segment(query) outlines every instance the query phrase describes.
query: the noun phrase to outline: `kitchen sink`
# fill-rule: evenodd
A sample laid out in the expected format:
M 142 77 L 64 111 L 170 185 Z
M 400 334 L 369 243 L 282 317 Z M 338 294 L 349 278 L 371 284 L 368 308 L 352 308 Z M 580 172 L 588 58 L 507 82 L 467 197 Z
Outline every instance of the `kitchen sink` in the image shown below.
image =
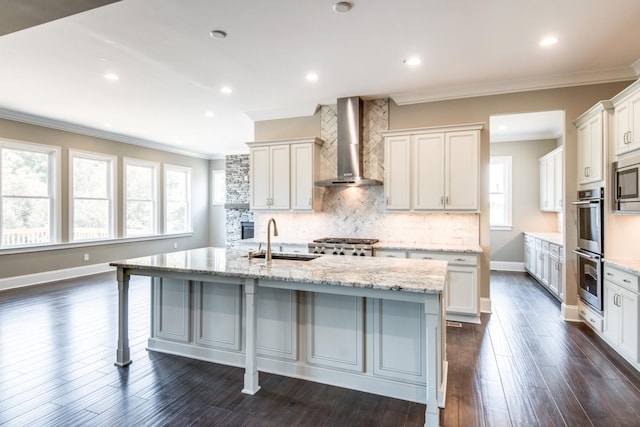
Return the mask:
M 282 260 L 305 261 L 310 261 L 319 257 L 320 255 L 315 254 L 299 253 L 272 252 L 272 260 Z M 248 255 L 249 258 L 253 258 L 264 259 L 266 256 L 266 252 L 263 251 L 259 252 L 250 252 Z

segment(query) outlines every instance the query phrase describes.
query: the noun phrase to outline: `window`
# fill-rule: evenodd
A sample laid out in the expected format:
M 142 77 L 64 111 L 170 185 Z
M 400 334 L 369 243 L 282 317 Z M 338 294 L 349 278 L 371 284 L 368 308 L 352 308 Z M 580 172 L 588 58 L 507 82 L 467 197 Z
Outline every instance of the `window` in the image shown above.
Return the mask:
M 211 204 L 216 205 L 221 205 L 225 203 L 226 197 L 226 175 L 224 170 L 212 170 L 212 178 L 211 182 L 212 194 Z
M 169 234 L 174 233 L 188 232 L 191 231 L 191 168 L 169 165 L 165 165 L 165 233 Z
M 70 150 L 70 209 L 71 241 L 106 239 L 115 237 L 115 212 L 114 181 L 115 173 L 116 157 L 98 154 Z
M 511 174 L 512 156 L 490 157 L 490 228 L 496 230 L 510 230 L 512 225 L 512 213 Z
M 60 213 L 59 198 L 59 178 L 60 148 L 42 145 L 0 140 L 0 192 L 1 196 L 0 215 L 0 229 L 1 233 L 0 246 L 7 247 L 53 243 L 59 240 L 58 234 Z
M 125 237 L 131 237 L 157 234 L 158 230 L 157 223 L 158 212 L 157 205 L 157 186 L 158 164 L 156 163 L 124 158 L 124 165 L 125 170 L 124 179 L 124 208 L 125 226 L 124 231 Z

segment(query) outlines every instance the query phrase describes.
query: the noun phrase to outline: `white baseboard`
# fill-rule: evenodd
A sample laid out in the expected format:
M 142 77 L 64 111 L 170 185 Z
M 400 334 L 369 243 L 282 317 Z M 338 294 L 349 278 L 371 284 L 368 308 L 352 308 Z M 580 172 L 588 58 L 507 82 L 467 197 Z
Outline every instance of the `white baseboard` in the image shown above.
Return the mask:
M 490 269 L 492 270 L 503 271 L 524 272 L 525 268 L 524 262 L 514 262 L 494 261 L 490 261 Z
M 0 291 L 10 289 L 35 285 L 55 281 L 68 279 L 116 270 L 107 263 L 95 264 L 84 266 L 71 268 L 24 275 L 0 279 Z
M 561 305 L 561 316 L 563 320 L 567 321 L 578 322 L 583 322 L 579 314 L 579 309 L 577 305 L 567 305 L 563 303 Z
M 483 313 L 491 313 L 492 311 L 492 306 L 491 299 L 482 297 L 480 299 L 480 311 Z

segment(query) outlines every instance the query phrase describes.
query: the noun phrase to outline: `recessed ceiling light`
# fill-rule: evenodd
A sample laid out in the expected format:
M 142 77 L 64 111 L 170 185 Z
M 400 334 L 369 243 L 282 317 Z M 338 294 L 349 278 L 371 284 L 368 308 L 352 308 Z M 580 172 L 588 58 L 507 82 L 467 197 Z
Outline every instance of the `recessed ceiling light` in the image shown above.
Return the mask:
M 414 66 L 417 65 L 421 63 L 421 61 L 419 57 L 411 57 L 404 60 L 403 59 L 403 63 L 410 66 Z
M 318 76 L 316 73 L 311 72 L 306 75 L 306 80 L 313 82 L 317 81 L 319 77 Z
M 227 37 L 227 33 L 225 31 L 219 30 L 213 30 L 210 32 L 210 36 L 215 39 L 223 39 Z
M 345 13 L 349 11 L 352 7 L 352 4 L 348 2 L 338 2 L 333 5 L 333 10 L 336 12 L 341 13 Z
M 224 86 L 219 90 L 223 93 L 229 94 L 232 93 L 232 88 L 228 86 Z
M 557 37 L 553 36 L 547 36 L 540 41 L 540 46 L 550 46 L 557 43 L 558 41 Z
M 119 76 L 117 74 L 113 73 L 109 72 L 111 73 L 106 73 L 104 76 L 105 79 L 115 81 L 119 80 Z
M 103 125 L 107 128 L 111 128 L 112 126 L 112 124 L 110 123 L 106 123 Z
M 207 111 L 205 114 L 206 117 L 214 117 L 214 113 L 211 111 Z

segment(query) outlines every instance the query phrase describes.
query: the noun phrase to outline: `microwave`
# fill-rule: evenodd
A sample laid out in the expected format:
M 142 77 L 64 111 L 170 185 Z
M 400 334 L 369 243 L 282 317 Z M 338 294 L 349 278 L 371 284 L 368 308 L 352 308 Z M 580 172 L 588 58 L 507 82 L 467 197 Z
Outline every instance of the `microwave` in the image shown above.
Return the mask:
M 640 214 L 640 156 L 635 156 L 622 159 L 612 164 L 613 176 L 613 211 L 619 213 L 635 213 Z

